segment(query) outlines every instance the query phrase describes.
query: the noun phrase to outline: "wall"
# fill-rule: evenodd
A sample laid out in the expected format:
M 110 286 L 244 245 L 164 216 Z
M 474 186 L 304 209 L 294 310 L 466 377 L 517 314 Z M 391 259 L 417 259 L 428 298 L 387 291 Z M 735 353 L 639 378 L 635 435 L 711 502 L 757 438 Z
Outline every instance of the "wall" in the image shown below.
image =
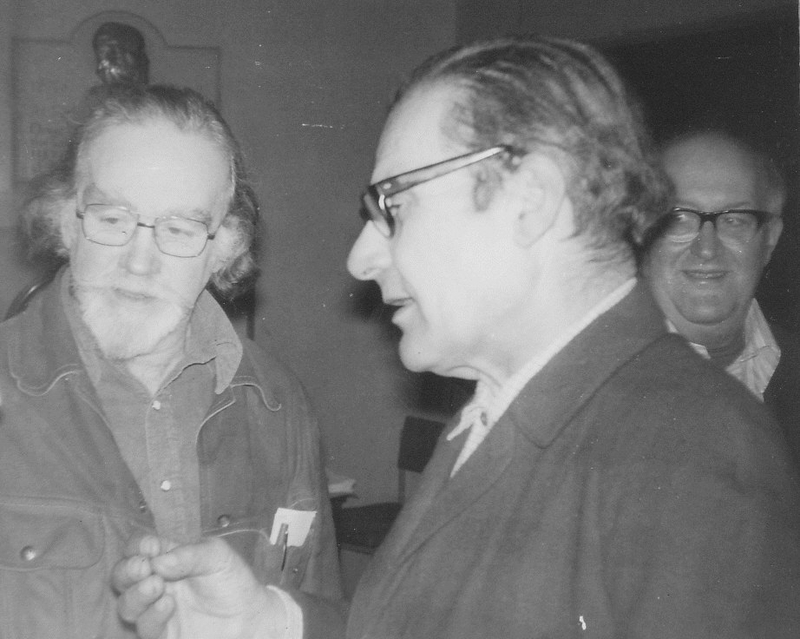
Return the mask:
M 362 226 L 357 216 L 359 191 L 370 177 L 372 156 L 387 104 L 400 78 L 425 56 L 455 42 L 454 0 L 236 0 L 172 0 L 168 2 L 91 0 L 0 0 L 0 49 L 0 83 L 10 88 L 12 38 L 64 40 L 87 18 L 102 11 L 126 11 L 136 14 L 159 30 L 170 47 L 220 47 L 220 95 L 223 112 L 243 144 L 266 218 L 268 237 L 258 290 L 257 340 L 267 340 L 270 333 L 283 356 L 302 378 L 320 415 L 331 468 L 356 478 L 362 503 L 395 495 L 395 458 L 401 421 L 410 408 L 404 390 L 409 377 L 397 363 L 394 342 L 387 338 L 384 325 L 370 321 L 375 295 L 354 283 L 344 269 L 347 250 Z M 0 266 L 5 270 L 0 295 L 2 310 L 30 272 L 10 260 L 14 218 L 9 187 L 11 90 L 0 92 L 0 188 L 6 203 L 0 226 Z M 373 305 L 364 309 L 364 298 Z
M 397 360 L 394 340 L 373 288 L 357 285 L 344 270 L 345 257 L 361 226 L 356 216 L 358 191 L 368 181 L 373 152 L 388 99 L 401 77 L 426 55 L 460 40 L 512 31 L 537 31 L 590 39 L 633 38 L 664 27 L 726 18 L 731 12 L 750 11 L 785 3 L 774 0 L 679 0 L 569 0 L 402 0 L 172 0 L 168 2 L 92 0 L 0 0 L 0 86 L 10 87 L 12 38 L 64 38 L 86 18 L 103 10 L 133 11 L 157 27 L 171 46 L 217 46 L 221 52 L 221 107 L 242 141 L 262 203 L 268 234 L 258 289 L 257 340 L 272 339 L 305 384 L 320 416 L 331 468 L 356 478 L 361 504 L 395 495 L 395 457 L 402 416 L 416 410 L 419 391 L 430 379 L 405 373 Z M 0 309 L 30 273 L 11 259 L 14 244 L 12 196 L 9 189 L 11 91 L 0 92 L 0 200 L 7 215 L 0 215 Z
M 672 0 L 504 0 L 496 4 L 485 0 L 458 0 L 457 35 L 459 41 L 464 42 L 477 38 L 497 36 L 512 33 L 536 33 L 595 42 L 648 38 L 665 30 L 693 28 L 697 24 L 719 24 L 739 16 L 797 4 L 794 0 Z
M 14 28 L 14 0 L 0 0 L 0 14 L 6 18 L 0 21 L 0 87 L 4 87 L 0 94 L 0 271 L 3 275 L 0 279 L 0 319 L 16 293 L 34 272 L 23 264 L 21 258 L 22 253 L 13 224 L 15 203 L 12 185 L 12 140 L 13 134 L 12 111 L 12 61 Z
M 313 397 L 325 430 L 329 467 L 358 479 L 357 491 L 362 504 L 396 495 L 395 461 L 402 416 L 409 411 L 404 382 L 406 376 L 396 359 L 394 340 L 387 339 L 384 326 L 370 320 L 372 306 L 362 310 L 361 300 L 375 294 L 352 280 L 345 270 L 345 256 L 362 225 L 357 216 L 359 193 L 370 177 L 372 157 L 386 106 L 402 74 L 410 70 L 422 57 L 454 42 L 454 10 L 446 1 L 305 2 L 272 16 L 271 42 L 255 39 L 270 52 L 261 56 L 262 67 L 237 69 L 242 77 L 235 84 L 251 92 L 260 103 L 261 146 L 253 145 L 250 153 L 260 185 L 269 228 L 267 255 L 259 288 L 261 302 L 257 333 L 269 332 L 281 346 Z

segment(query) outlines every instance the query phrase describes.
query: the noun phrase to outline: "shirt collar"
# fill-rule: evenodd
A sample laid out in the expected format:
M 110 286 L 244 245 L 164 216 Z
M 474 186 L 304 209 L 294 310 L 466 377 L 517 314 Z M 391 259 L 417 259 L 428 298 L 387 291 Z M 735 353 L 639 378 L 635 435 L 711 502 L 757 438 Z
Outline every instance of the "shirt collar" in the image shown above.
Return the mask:
M 476 386 L 475 396 L 462 411 L 462 418 L 457 426 L 446 437 L 452 439 L 472 425 L 473 421 L 464 419 L 464 415 L 468 413 L 478 417 L 488 431 L 496 422 L 531 379 L 572 340 L 594 321 L 617 304 L 631 292 L 636 284 L 636 278 L 631 278 L 601 300 L 580 319 L 566 328 L 556 340 L 544 351 L 533 358 L 516 373 L 509 378 L 495 393 L 491 393 L 488 386 L 479 380 Z
M 755 358 L 764 349 L 768 349 L 774 351 L 780 356 L 780 349 L 774 337 L 767 321 L 757 301 L 753 299 L 745 320 L 745 347 L 739 359 L 743 360 Z
M 745 345 L 743 351 L 731 364 L 726 367 L 726 371 L 746 385 L 756 396 L 763 399 L 763 394 L 780 360 L 781 351 L 757 301 L 753 299 L 745 317 L 744 330 Z M 708 352 L 704 345 L 689 342 L 692 348 L 704 358 L 709 359 Z M 669 331 L 673 333 L 679 332 L 675 326 L 670 320 L 666 318 L 666 324 Z
M 200 296 L 193 312 L 190 324 L 185 365 L 198 362 L 214 360 L 215 366 L 216 378 L 215 393 L 220 394 L 229 386 L 239 367 L 242 357 L 242 343 L 226 314 L 208 291 L 203 291 Z

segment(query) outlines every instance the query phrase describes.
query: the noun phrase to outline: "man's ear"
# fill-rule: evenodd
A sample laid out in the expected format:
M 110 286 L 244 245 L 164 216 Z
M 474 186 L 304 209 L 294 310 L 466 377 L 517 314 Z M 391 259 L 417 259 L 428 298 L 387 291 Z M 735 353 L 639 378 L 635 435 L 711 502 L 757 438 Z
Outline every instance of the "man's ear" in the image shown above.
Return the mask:
M 223 225 L 217 230 L 213 244 L 213 257 L 212 272 L 216 273 L 222 270 L 230 264 L 244 252 L 240 235 L 234 230 Z
M 560 165 L 548 156 L 538 153 L 531 153 L 522 157 L 517 169 L 509 183 L 514 199 L 515 225 L 514 230 L 515 238 L 520 246 L 531 246 L 553 227 L 564 206 L 566 198 L 566 179 Z
M 783 222 L 782 217 L 777 216 L 769 220 L 766 231 L 766 250 L 764 260 L 764 266 L 768 263 L 771 257 L 773 251 L 781 235 L 783 228 Z
M 78 234 L 82 232 L 80 227 L 81 223 L 75 212 L 77 204 L 75 198 L 71 198 L 61 204 L 57 214 L 59 218 L 59 223 L 62 241 L 67 250 L 71 253 L 73 247 L 78 238 Z

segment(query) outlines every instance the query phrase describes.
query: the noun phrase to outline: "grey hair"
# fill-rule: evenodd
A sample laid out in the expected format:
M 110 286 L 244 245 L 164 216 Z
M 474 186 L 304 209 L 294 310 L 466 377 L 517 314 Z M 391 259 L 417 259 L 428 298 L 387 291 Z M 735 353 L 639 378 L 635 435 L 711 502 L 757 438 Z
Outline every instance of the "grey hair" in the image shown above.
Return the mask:
M 743 137 L 732 132 L 723 126 L 699 126 L 688 128 L 666 139 L 659 147 L 662 155 L 669 149 L 682 143 L 699 138 L 706 137 L 715 138 L 729 144 L 751 159 L 758 174 L 758 182 L 765 190 L 767 195 L 765 208 L 771 213 L 778 215 L 782 213 L 787 197 L 787 184 L 781 171 L 772 156 Z
M 460 91 L 444 134 L 475 150 L 503 143 L 523 153 L 536 150 L 550 154 L 568 176 L 568 195 L 575 209 L 576 235 L 582 237 L 597 259 L 627 259 L 637 250 L 648 230 L 668 208 L 671 186 L 658 165 L 641 112 L 614 69 L 598 52 L 583 44 L 566 40 L 534 37 L 512 37 L 461 46 L 436 55 L 417 68 L 395 97 L 395 106 L 418 88 L 443 83 Z M 481 165 L 477 170 L 496 174 L 477 181 L 483 186 L 501 181 L 500 166 Z
M 214 105 L 194 90 L 161 85 L 115 87 L 105 90 L 85 112 L 73 131 L 61 160 L 51 171 L 32 181 L 23 207 L 22 226 L 28 239 L 30 255 L 66 260 L 69 255 L 61 234 L 61 220 L 65 204 L 75 196 L 76 180 L 89 145 L 109 128 L 126 124 L 143 124 L 155 120 L 164 120 L 172 123 L 183 131 L 202 134 L 218 145 L 228 160 L 230 177 L 227 212 L 222 225 L 233 233 L 236 239 L 231 257 L 222 268 L 211 276 L 210 285 L 224 297 L 232 297 L 252 283 L 257 271 L 255 251 L 258 230 L 259 208 L 255 193 L 247 178 L 242 152 L 230 128 Z

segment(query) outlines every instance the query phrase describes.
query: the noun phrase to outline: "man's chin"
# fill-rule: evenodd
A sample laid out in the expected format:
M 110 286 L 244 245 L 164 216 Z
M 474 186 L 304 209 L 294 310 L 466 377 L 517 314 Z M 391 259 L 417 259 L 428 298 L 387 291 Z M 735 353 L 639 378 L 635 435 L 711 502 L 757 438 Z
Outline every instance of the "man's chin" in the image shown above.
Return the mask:
M 181 307 L 171 302 L 151 297 L 135 297 L 121 296 L 108 291 L 89 290 L 78 292 L 78 299 L 83 320 L 94 337 L 101 352 L 106 358 L 116 360 L 128 360 L 151 353 L 166 339 L 176 331 L 185 319 L 187 314 Z
M 437 363 L 437 351 L 430 347 L 429 343 L 422 339 L 418 338 L 410 332 L 404 331 L 402 335 L 398 346 L 400 359 L 404 367 L 410 371 L 415 372 L 422 372 L 433 371 Z
M 703 303 L 701 304 L 687 305 L 677 309 L 685 320 L 693 324 L 708 326 L 716 325 L 730 320 L 737 312 L 737 306 L 729 303 Z

